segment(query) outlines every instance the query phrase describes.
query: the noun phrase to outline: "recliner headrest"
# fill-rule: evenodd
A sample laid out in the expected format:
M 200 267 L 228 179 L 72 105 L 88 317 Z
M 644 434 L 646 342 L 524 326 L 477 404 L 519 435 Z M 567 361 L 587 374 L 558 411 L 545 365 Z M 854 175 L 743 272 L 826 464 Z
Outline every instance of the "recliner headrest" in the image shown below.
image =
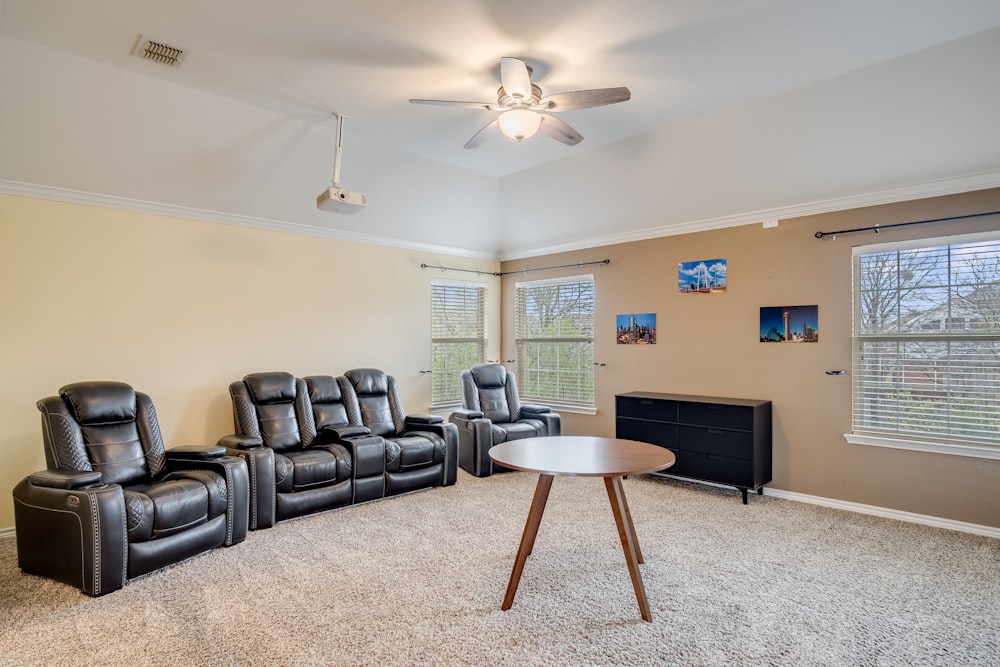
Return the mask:
M 388 393 L 388 380 L 386 374 L 379 369 L 363 368 L 346 371 L 344 375 L 349 379 L 358 395 L 379 395 Z
M 79 424 L 104 424 L 130 422 L 136 420 L 137 410 L 137 403 L 134 389 L 129 385 L 121 382 L 107 381 L 71 383 L 60 389 L 60 395 L 71 408 Z
M 485 364 L 470 368 L 470 372 L 476 385 L 480 388 L 500 387 L 505 385 L 507 372 L 505 367 L 499 364 Z
M 312 376 L 305 378 L 309 393 L 310 400 L 314 405 L 318 404 L 339 403 L 343 402 L 340 386 L 334 377 L 330 376 Z
M 285 372 L 266 372 L 246 375 L 243 380 L 256 404 L 282 403 L 294 401 L 296 396 L 296 379 L 292 374 Z

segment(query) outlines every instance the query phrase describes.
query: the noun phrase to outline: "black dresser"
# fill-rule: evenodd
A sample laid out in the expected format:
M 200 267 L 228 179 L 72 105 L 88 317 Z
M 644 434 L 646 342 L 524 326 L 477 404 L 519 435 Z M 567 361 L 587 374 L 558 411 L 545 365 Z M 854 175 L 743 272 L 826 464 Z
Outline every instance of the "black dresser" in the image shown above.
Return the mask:
M 752 489 L 761 494 L 763 485 L 771 481 L 772 446 L 770 401 L 642 392 L 632 392 L 616 395 L 616 437 L 647 442 L 670 449 L 676 455 L 676 464 L 661 474 L 735 486 L 741 491 L 743 503 L 747 503 L 748 490 Z

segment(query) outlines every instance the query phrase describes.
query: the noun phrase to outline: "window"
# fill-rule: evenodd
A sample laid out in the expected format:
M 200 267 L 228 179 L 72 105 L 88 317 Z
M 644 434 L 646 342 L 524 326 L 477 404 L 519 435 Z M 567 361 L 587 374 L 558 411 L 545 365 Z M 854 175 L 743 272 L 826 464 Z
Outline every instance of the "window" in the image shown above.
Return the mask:
M 516 370 L 520 397 L 528 402 L 533 401 L 557 407 L 593 410 L 595 406 L 594 373 L 594 283 L 592 274 L 561 279 L 516 283 L 515 288 L 515 330 Z
M 1000 458 L 1000 233 L 994 233 L 859 247 L 854 249 L 854 325 L 853 432 L 847 441 Z
M 433 280 L 432 285 L 432 407 L 456 406 L 462 403 L 462 391 L 459 377 L 460 371 L 485 362 L 486 350 L 486 284 L 439 280 Z

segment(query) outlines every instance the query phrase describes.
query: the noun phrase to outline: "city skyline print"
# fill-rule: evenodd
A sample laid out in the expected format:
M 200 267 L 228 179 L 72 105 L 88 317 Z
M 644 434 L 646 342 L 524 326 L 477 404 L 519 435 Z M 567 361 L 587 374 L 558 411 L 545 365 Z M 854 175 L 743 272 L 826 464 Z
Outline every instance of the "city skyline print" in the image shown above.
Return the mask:
M 646 313 L 644 314 L 620 314 L 616 316 L 616 338 L 617 344 L 638 344 L 643 345 L 656 343 L 656 313 Z
M 727 259 L 714 259 L 683 262 L 678 263 L 678 291 L 682 294 L 699 294 L 722 293 L 727 291 Z
M 760 307 L 760 342 L 799 343 L 814 343 L 819 341 L 818 316 L 818 305 L 801 305 L 797 306 Z

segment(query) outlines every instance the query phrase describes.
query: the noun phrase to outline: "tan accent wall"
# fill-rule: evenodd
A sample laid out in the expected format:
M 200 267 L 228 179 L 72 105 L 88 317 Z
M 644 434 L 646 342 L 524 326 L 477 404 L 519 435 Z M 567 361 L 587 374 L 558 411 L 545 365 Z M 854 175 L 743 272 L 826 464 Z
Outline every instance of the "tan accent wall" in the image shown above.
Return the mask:
M 880 225 L 1000 210 L 1000 189 L 780 221 L 778 228 L 765 229 L 758 224 L 627 243 L 502 263 L 502 271 L 611 259 L 609 266 L 572 268 L 503 277 L 503 359 L 513 359 L 513 285 L 519 281 L 594 272 L 596 287 L 596 361 L 607 365 L 597 368 L 597 416 L 564 413 L 564 433 L 614 436 L 614 394 L 640 390 L 772 400 L 773 414 L 773 488 L 995 527 L 1000 525 L 1000 461 L 848 444 L 842 436 L 851 430 L 851 321 L 852 245 L 1000 229 L 1000 216 L 906 227 L 816 240 L 815 232 Z M 818 305 L 820 340 L 817 344 L 765 344 L 759 342 L 759 308 L 765 306 L 812 305 Z M 727 259 L 728 291 L 709 295 L 678 294 L 677 263 L 714 258 Z M 657 313 L 657 342 L 655 346 L 619 345 L 614 341 L 616 314 Z M 830 376 L 825 371 L 846 369 L 846 375 Z
M 124 381 L 152 396 L 167 445 L 212 443 L 233 429 L 228 384 L 249 372 L 283 370 L 297 375 L 338 374 L 355 367 L 379 367 L 398 378 L 407 412 L 428 412 L 431 380 L 419 371 L 430 368 L 430 283 L 433 278 L 454 276 L 420 268 L 421 262 L 494 272 L 498 263 L 400 249 L 14 196 L 0 196 L 0 312 L 3 321 L 0 355 L 0 487 L 7 494 L 0 502 L 0 529 L 14 526 L 11 490 L 23 476 L 45 467 L 36 401 L 70 382 L 103 379 Z M 499 348 L 499 279 L 482 277 L 490 285 L 491 359 Z

